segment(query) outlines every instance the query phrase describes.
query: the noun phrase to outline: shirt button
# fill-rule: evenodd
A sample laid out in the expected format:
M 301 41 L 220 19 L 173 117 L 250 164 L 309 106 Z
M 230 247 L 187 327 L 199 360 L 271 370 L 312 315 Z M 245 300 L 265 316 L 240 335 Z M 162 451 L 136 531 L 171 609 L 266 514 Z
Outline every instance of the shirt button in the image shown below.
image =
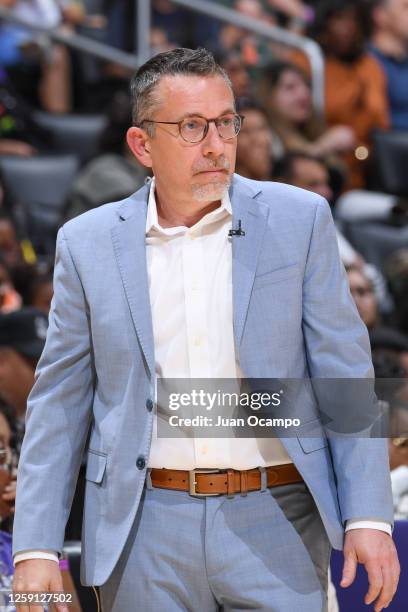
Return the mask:
M 196 237 L 193 233 L 189 233 L 187 234 L 190 240 L 194 240 Z
M 194 347 L 195 346 L 200 346 L 201 342 L 201 338 L 200 336 L 196 336 L 193 340 Z
M 153 407 L 153 402 L 149 397 L 146 401 L 146 409 L 150 412 L 152 411 Z
M 140 456 L 137 458 L 136 465 L 139 470 L 143 470 L 145 468 L 146 462 L 144 457 L 142 456 Z

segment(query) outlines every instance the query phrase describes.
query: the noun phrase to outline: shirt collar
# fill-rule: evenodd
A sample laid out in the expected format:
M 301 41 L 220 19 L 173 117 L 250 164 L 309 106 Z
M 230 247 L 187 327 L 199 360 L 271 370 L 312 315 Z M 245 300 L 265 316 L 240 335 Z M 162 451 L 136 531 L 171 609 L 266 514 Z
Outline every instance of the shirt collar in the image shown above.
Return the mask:
M 164 228 L 159 224 L 155 194 L 155 178 L 153 177 L 150 182 L 150 187 L 146 223 L 146 235 L 156 232 L 160 233 L 171 234 L 179 233 L 184 230 L 191 230 L 211 223 L 227 215 L 232 217 L 232 208 L 228 190 L 226 190 L 221 200 L 221 205 L 216 209 L 207 214 L 194 225 L 190 228 L 183 226 Z

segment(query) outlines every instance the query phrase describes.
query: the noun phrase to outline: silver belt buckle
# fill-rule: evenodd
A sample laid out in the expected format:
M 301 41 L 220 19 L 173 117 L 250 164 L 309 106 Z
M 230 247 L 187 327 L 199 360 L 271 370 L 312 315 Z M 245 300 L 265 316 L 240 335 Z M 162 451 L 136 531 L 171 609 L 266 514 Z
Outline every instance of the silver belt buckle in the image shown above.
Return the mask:
M 196 492 L 196 485 L 197 483 L 195 479 L 195 474 L 208 473 L 220 473 L 224 470 L 218 469 L 201 469 L 197 468 L 189 471 L 189 493 L 191 496 L 200 497 L 215 496 L 219 496 L 223 493 L 200 493 Z

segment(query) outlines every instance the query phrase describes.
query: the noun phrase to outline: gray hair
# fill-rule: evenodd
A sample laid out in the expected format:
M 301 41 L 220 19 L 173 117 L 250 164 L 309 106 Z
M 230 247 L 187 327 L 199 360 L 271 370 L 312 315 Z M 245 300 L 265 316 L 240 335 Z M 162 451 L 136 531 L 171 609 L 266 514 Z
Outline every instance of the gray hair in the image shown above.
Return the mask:
M 132 99 L 132 119 L 134 125 L 139 126 L 156 110 L 161 103 L 156 94 L 156 86 L 163 76 L 187 75 L 208 76 L 221 76 L 232 90 L 231 82 L 225 70 L 216 62 L 212 53 L 204 48 L 191 49 L 185 48 L 177 48 L 170 51 L 159 53 L 150 59 L 140 67 L 131 79 L 130 88 Z M 146 129 L 150 136 L 154 135 L 154 124 L 147 124 Z

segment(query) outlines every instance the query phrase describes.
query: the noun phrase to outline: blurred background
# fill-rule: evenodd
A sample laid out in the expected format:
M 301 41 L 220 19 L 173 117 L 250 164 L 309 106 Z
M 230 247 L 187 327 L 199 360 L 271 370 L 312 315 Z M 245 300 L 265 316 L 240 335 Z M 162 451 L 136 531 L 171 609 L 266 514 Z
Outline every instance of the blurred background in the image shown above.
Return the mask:
M 43 348 L 53 290 L 52 280 L 56 232 L 63 222 L 89 209 L 126 197 L 143 185 L 147 175 L 129 152 L 124 135 L 131 124 L 130 75 L 153 54 L 180 46 L 209 48 L 231 77 L 239 113 L 246 117 L 238 140 L 237 173 L 252 179 L 282 181 L 317 193 L 328 199 L 336 225 L 340 254 L 347 271 L 352 295 L 369 331 L 377 379 L 400 379 L 394 394 L 399 421 L 398 434 L 390 437 L 389 445 L 399 548 L 408 551 L 408 442 L 401 425 L 406 421 L 408 364 L 408 0 L 0 0 L 0 464 L 0 535 L 0 584 L 9 585 L 13 569 L 9 552 L 15 485 L 15 474 L 22 437 L 27 396 L 33 384 L 36 364 Z M 78 576 L 84 472 L 82 468 L 67 532 L 67 552 L 84 611 L 96 610 L 93 592 L 79 588 Z M 333 598 L 331 610 L 359 611 L 360 595 L 352 589 Z M 390 610 L 408 610 L 408 595 L 402 586 Z M 333 575 L 336 582 L 338 560 L 333 559 Z

